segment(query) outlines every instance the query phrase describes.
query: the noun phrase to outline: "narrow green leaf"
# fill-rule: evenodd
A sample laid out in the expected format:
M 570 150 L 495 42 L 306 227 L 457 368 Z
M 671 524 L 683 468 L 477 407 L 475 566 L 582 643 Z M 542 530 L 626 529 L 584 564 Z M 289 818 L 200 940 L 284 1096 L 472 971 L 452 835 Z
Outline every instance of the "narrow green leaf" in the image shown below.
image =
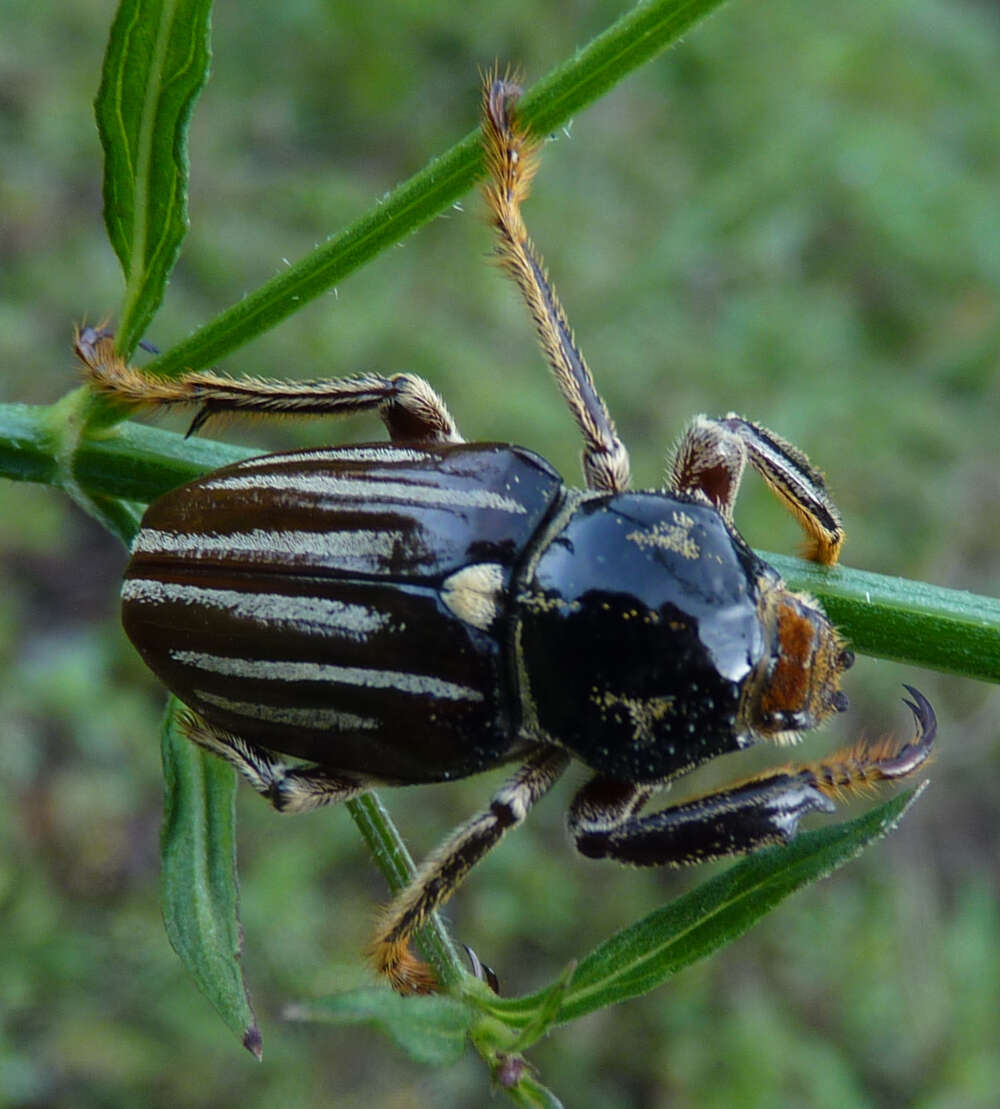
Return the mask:
M 680 39 L 683 34 L 723 4 L 724 0 L 642 0 L 571 58 L 552 71 L 530 89 L 521 101 L 520 110 L 525 121 L 536 134 L 545 135 L 563 125 L 584 107 L 600 97 L 634 70 Z
M 511 1045 L 511 1050 L 520 1051 L 525 1049 L 548 1033 L 560 1020 L 559 1014 L 571 982 L 576 972 L 576 961 L 569 964 L 549 987 L 532 996 L 536 1004 L 530 1020 L 520 1031 Z
M 866 846 L 892 829 L 918 794 L 920 789 L 904 793 L 851 822 L 799 835 L 790 845 L 756 853 L 606 941 L 579 964 L 558 1011 L 559 1022 L 566 1022 L 603 1007 L 649 992 L 689 965 L 737 938 L 791 893 L 822 878 L 859 854 Z M 526 1026 L 536 1021 L 549 991 L 523 998 L 490 1000 L 486 1006 L 492 1014 L 513 1025 Z
M 415 1061 L 435 1065 L 454 1063 L 464 1053 L 470 1028 L 483 1019 L 481 1013 L 460 1001 L 439 995 L 435 996 L 404 998 L 386 989 L 369 988 L 353 991 L 290 1007 L 285 1014 L 290 1020 L 319 1021 L 337 1024 L 368 1024 L 380 1028 Z
M 235 774 L 227 764 L 205 753 L 180 734 L 176 726 L 178 703 L 171 697 L 162 732 L 162 750 L 165 781 L 165 806 L 161 842 L 162 868 L 161 890 L 164 920 L 169 941 L 195 979 L 199 987 L 250 1052 L 260 1059 L 261 1039 L 241 967 L 242 944 L 235 848 Z
M 166 284 L 188 226 L 187 201 L 188 174 L 187 133 L 193 106 L 207 79 L 210 59 L 209 19 L 212 0 L 122 0 L 110 33 L 95 111 L 105 158 L 104 181 L 104 216 L 108 234 L 125 273 L 126 291 L 117 323 L 116 343 L 121 353 L 130 354 L 162 300 Z

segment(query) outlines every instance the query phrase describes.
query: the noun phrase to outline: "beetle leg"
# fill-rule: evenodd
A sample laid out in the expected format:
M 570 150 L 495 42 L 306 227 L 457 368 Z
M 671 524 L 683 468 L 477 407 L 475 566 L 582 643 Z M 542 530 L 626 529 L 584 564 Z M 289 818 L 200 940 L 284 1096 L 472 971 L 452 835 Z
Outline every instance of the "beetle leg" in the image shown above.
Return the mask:
M 410 937 L 426 923 L 428 915 L 450 898 L 471 868 L 501 840 L 507 831 L 521 823 L 534 803 L 554 784 L 569 763 L 569 756 L 560 750 L 546 747 L 538 750 L 495 794 L 488 809 L 474 817 L 454 832 L 421 864 L 410 883 L 386 909 L 381 919 L 371 953 L 376 970 L 387 978 L 399 993 L 423 993 L 431 991 L 437 986 L 430 969 L 410 952 Z
M 179 717 L 180 728 L 186 737 L 204 749 L 228 762 L 279 812 L 297 813 L 306 812 L 326 805 L 344 802 L 370 790 L 376 783 L 359 775 L 332 772 L 318 766 L 291 764 L 275 758 L 266 750 L 236 735 L 209 723 L 191 710 L 185 710 Z
M 499 979 L 495 971 L 490 967 L 482 963 L 475 951 L 464 943 L 463 947 L 470 962 L 472 976 L 488 985 L 492 992 L 499 995 L 500 991 Z
M 797 519 L 808 537 L 807 557 L 829 565 L 836 562 L 845 536 L 840 515 L 828 493 L 822 473 L 810 463 L 805 454 L 767 429 L 730 413 L 724 420 L 697 416 L 680 441 L 673 461 L 670 488 L 675 493 L 701 494 L 709 500 L 730 523 L 744 467 L 748 461 Z
M 444 401 L 424 379 L 407 373 L 388 376 L 371 373 L 338 379 L 303 381 L 286 381 L 255 378 L 236 379 L 213 371 L 190 372 L 168 379 L 127 364 L 115 350 L 111 331 L 86 327 L 76 331 L 74 350 L 85 366 L 88 383 L 107 398 L 133 406 L 199 405 L 199 409 L 187 434 L 197 432 L 213 417 L 229 414 L 253 416 L 345 416 L 375 410 L 386 425 L 391 441 L 463 442 Z
M 588 488 L 612 492 L 624 490 L 629 484 L 629 458 L 583 356 L 576 345 L 566 314 L 544 268 L 544 264 L 524 225 L 520 211 L 521 202 L 527 197 L 537 165 L 538 142 L 519 125 L 512 107 L 522 91 L 516 84 L 492 72 L 485 79 L 483 101 L 483 146 L 488 178 L 483 190 L 498 237 L 496 254 L 504 270 L 514 279 L 527 303 L 544 353 L 584 439 L 583 466 Z
M 576 795 L 567 820 L 578 850 L 589 858 L 607 857 L 637 866 L 690 864 L 726 856 L 748 853 L 765 845 L 788 842 L 794 835 L 800 818 L 810 812 L 835 810 L 834 802 L 848 793 L 871 791 L 881 782 L 912 776 L 928 759 L 936 733 L 936 720 L 930 704 L 918 691 L 906 686 L 915 700 L 905 702 L 914 714 L 918 729 L 913 739 L 903 745 L 891 738 L 872 745 L 859 744 L 816 763 L 779 768 L 645 817 L 634 816 L 649 788 L 596 777 Z

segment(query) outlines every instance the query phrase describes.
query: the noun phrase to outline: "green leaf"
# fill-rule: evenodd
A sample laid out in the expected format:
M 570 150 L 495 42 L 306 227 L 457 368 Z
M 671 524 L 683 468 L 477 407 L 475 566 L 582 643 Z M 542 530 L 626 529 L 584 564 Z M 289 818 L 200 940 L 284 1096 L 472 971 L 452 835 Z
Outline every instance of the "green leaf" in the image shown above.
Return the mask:
M 226 763 L 203 752 L 180 733 L 175 720 L 179 703 L 171 697 L 162 732 L 162 750 L 165 781 L 165 807 L 161 840 L 162 870 L 162 907 L 168 939 L 202 990 L 249 1051 L 260 1059 L 261 1039 L 241 967 L 242 944 L 235 848 L 235 773 Z
M 756 853 L 606 941 L 579 964 L 564 994 L 556 1019 L 564 1023 L 606 1006 L 649 992 L 689 965 L 739 937 L 791 893 L 822 878 L 858 855 L 865 847 L 892 829 L 918 794 L 920 789 L 902 794 L 851 822 L 802 834 L 789 845 Z M 506 1023 L 526 1028 L 537 1020 L 549 997 L 549 990 L 522 998 L 489 1000 L 483 1006 Z
M 286 1019 L 341 1024 L 367 1024 L 378 1028 L 390 1038 L 414 1061 L 436 1066 L 452 1064 L 461 1057 L 470 1038 L 489 1065 L 495 1081 L 513 1103 L 533 1109 L 561 1109 L 562 1104 L 554 1094 L 538 1081 L 531 1066 L 518 1054 L 499 1048 L 497 1041 L 510 1041 L 510 1034 L 471 1004 L 443 995 L 404 998 L 382 987 L 350 991 L 326 998 L 289 1006 L 285 1013 Z
M 117 325 L 116 346 L 125 356 L 132 352 L 160 304 L 188 225 L 187 204 L 188 175 L 187 132 L 193 107 L 209 73 L 211 0 L 122 0 L 111 29 L 95 111 L 105 158 L 104 181 L 104 216 L 108 233 L 125 273 L 126 289 Z
M 371 988 L 353 991 L 290 1007 L 286 1012 L 288 1019 L 318 1021 L 339 1024 L 369 1024 L 380 1028 L 415 1061 L 436 1065 L 454 1063 L 464 1052 L 469 1031 L 483 1016 L 474 1008 L 460 1001 L 440 995 L 404 998 L 386 989 Z

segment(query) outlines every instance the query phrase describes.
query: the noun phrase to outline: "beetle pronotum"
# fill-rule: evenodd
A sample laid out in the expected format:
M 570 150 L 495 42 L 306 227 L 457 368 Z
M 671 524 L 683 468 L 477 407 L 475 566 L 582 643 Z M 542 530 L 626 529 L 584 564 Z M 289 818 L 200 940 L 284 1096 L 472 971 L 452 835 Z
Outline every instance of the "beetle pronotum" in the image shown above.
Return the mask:
M 190 739 L 230 762 L 277 810 L 301 812 L 354 797 L 374 787 L 456 779 L 514 760 L 520 765 L 482 812 L 460 827 L 426 860 L 380 920 L 371 953 L 376 967 L 402 993 L 433 989 L 434 975 L 409 950 L 412 935 L 480 860 L 556 781 L 574 757 L 594 772 L 569 807 L 568 830 L 581 853 L 637 865 L 680 864 L 745 852 L 792 837 L 803 814 L 831 810 L 842 793 L 914 774 L 930 753 L 937 725 L 929 702 L 909 686 L 916 737 L 852 747 L 819 762 L 783 767 L 649 815 L 639 814 L 654 793 L 701 762 L 763 740 L 785 745 L 847 705 L 839 680 L 854 659 L 816 600 L 788 589 L 776 571 L 752 552 L 733 525 L 732 513 L 745 465 L 753 466 L 802 524 L 814 560 L 835 563 L 845 534 L 822 477 L 802 452 L 758 424 L 736 416 L 695 418 L 677 447 L 665 490 L 629 492 L 629 460 L 519 213 L 536 167 L 537 144 L 518 124 L 513 108 L 520 91 L 510 80 L 490 74 L 484 87 L 483 138 L 488 177 L 484 192 L 496 233 L 498 259 L 523 294 L 554 377 L 582 436 L 585 489 L 572 489 L 539 455 L 509 444 L 465 443 L 441 398 L 423 379 L 407 374 L 290 383 L 195 372 L 165 381 L 124 363 L 105 330 L 80 330 L 75 345 L 93 388 L 136 406 L 198 405 L 192 431 L 219 413 L 335 415 L 374 410 L 388 427 L 389 443 L 290 452 L 237 463 L 174 490 L 149 507 L 133 546 L 123 589 L 123 622 L 141 656 L 188 708 L 182 724 Z

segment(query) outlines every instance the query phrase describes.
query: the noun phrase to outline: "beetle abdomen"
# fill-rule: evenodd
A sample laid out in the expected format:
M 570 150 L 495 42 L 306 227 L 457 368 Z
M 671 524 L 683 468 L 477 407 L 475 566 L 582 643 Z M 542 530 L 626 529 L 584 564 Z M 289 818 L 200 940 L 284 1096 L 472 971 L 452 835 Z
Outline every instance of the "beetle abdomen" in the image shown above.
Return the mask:
M 399 447 L 380 445 L 278 455 L 231 465 L 166 496 L 149 509 L 137 536 L 123 589 L 123 623 L 146 662 L 178 697 L 214 723 L 267 747 L 343 770 L 376 771 L 386 780 L 418 782 L 468 774 L 507 757 L 516 716 L 505 657 L 506 601 L 512 569 L 560 493 L 561 482 L 548 465 L 529 452 L 498 446 Z

